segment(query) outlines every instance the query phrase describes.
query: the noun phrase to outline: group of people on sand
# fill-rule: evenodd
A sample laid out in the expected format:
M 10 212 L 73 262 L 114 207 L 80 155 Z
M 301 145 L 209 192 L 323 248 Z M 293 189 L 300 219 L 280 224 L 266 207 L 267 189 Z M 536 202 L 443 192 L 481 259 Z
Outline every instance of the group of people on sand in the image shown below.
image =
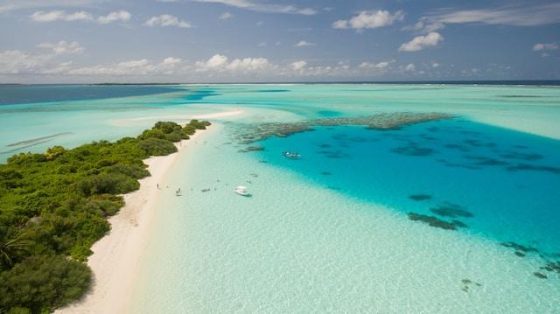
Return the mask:
M 181 188 L 178 188 L 176 191 L 176 196 L 180 196 L 182 195 L 181 190 Z M 158 183 L 157 185 L 157 189 L 160 189 L 160 185 Z M 169 186 L 166 186 L 166 188 L 169 188 Z

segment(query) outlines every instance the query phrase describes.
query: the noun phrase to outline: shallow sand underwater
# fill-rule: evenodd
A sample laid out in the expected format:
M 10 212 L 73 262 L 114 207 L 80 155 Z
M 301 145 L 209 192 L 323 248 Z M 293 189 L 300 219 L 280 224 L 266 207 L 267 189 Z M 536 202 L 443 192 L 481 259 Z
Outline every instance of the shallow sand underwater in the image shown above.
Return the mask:
M 196 153 L 185 155 L 169 180 L 170 192 L 164 192 L 154 228 L 157 232 L 151 237 L 130 312 L 139 313 L 164 312 L 168 313 L 245 312 L 373 312 L 396 313 L 553 313 L 560 304 L 560 281 L 557 277 L 546 280 L 536 278 L 532 273 L 542 265 L 538 259 L 523 259 L 516 256 L 509 249 L 483 238 L 440 229 L 413 222 L 392 210 L 320 187 L 303 176 L 258 161 L 249 153 L 240 153 L 226 133 L 219 130 L 196 149 Z M 243 184 L 247 186 L 254 197 L 244 198 L 233 193 L 233 187 Z M 171 191 L 179 185 L 185 192 L 183 197 L 175 197 Z

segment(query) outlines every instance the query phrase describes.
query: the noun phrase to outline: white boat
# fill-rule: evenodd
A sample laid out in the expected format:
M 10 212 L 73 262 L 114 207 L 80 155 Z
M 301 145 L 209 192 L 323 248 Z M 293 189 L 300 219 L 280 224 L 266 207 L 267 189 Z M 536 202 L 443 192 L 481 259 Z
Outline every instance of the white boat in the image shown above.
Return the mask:
M 281 154 L 286 158 L 291 159 L 300 159 L 301 157 L 302 156 L 298 153 L 296 152 L 292 152 L 286 151 Z
M 250 196 L 250 194 L 245 186 L 237 186 L 234 190 L 234 192 L 242 196 Z

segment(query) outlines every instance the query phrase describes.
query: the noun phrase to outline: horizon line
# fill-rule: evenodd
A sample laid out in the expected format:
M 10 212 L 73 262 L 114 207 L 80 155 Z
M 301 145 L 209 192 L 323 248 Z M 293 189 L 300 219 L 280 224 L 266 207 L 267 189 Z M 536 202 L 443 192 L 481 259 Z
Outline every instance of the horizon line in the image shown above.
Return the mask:
M 495 85 L 500 85 L 504 84 L 511 85 L 550 85 L 548 86 L 560 85 L 560 79 L 531 79 L 497 80 L 488 79 L 486 80 L 396 80 L 374 81 L 361 80 L 351 81 L 275 81 L 265 82 L 261 81 L 257 82 L 252 81 L 242 82 L 230 82 L 226 81 L 222 82 L 101 82 L 79 83 L 0 83 L 0 86 L 6 86 L 51 85 L 221 85 L 248 84 L 252 85 L 279 84 L 298 84 L 302 85 L 309 84 L 440 84 L 444 85 L 447 84 L 451 85 L 470 84 Z M 515 83 L 526 83 L 524 84 L 513 84 Z

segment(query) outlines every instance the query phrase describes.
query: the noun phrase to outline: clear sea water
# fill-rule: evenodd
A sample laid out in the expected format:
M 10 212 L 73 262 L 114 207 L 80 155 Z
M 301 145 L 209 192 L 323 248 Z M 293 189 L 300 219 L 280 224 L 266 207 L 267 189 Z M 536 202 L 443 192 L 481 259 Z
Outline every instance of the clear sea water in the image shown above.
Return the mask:
M 215 120 L 216 130 L 196 146 L 196 153 L 183 156 L 165 184 L 187 191 L 181 199 L 167 192 L 162 193 L 153 237 L 147 248 L 131 313 L 235 312 L 361 312 L 406 313 L 428 312 L 503 313 L 554 313 L 560 306 L 560 275 L 540 268 L 560 257 L 560 87 L 541 86 L 321 84 L 317 85 L 204 85 L 128 87 L 117 93 L 110 87 L 95 87 L 82 98 L 78 96 L 89 87 L 55 86 L 42 98 L 36 87 L 22 87 L 26 92 L 0 96 L 0 158 L 4 160 L 14 153 L 30 150 L 39 152 L 53 145 L 75 146 L 85 142 L 133 135 L 158 120 L 184 121 L 195 115 L 242 109 L 244 114 Z M 446 112 L 456 115 L 455 119 L 412 125 L 399 130 L 379 131 L 356 127 L 326 127 L 282 138 L 269 138 L 259 143 L 265 151 L 244 153 L 234 134 L 253 123 L 298 121 L 323 117 L 358 116 L 401 111 L 418 112 Z M 458 219 L 467 226 L 451 232 L 408 219 L 408 213 L 426 214 L 448 221 Z M 254 196 L 246 200 L 232 193 L 234 185 L 247 185 Z M 443 208 L 461 209 L 459 217 L 444 217 L 433 212 Z M 297 161 L 282 157 L 281 151 L 298 151 L 303 157 Z M 524 257 L 517 256 L 511 242 L 537 251 L 519 251 Z M 536 278 L 533 272 L 546 273 L 549 279 Z
M 413 212 L 430 215 L 435 215 L 430 210 L 443 206 L 461 208 L 471 213 L 473 217 L 459 217 L 468 227 L 464 231 L 494 238 L 499 242 L 516 242 L 524 245 L 536 247 L 549 254 L 560 253 L 560 210 L 555 209 L 560 203 L 560 141 L 458 119 L 447 121 L 424 123 L 397 130 L 386 131 L 370 130 L 363 127 L 325 127 L 284 138 L 272 138 L 264 142 L 264 152 L 260 153 L 260 158 L 280 167 L 303 174 L 317 184 L 333 191 L 400 210 L 404 213 Z M 285 158 L 278 152 L 295 151 L 303 155 L 298 161 Z M 416 195 L 425 195 L 428 199 L 418 200 L 410 199 Z

